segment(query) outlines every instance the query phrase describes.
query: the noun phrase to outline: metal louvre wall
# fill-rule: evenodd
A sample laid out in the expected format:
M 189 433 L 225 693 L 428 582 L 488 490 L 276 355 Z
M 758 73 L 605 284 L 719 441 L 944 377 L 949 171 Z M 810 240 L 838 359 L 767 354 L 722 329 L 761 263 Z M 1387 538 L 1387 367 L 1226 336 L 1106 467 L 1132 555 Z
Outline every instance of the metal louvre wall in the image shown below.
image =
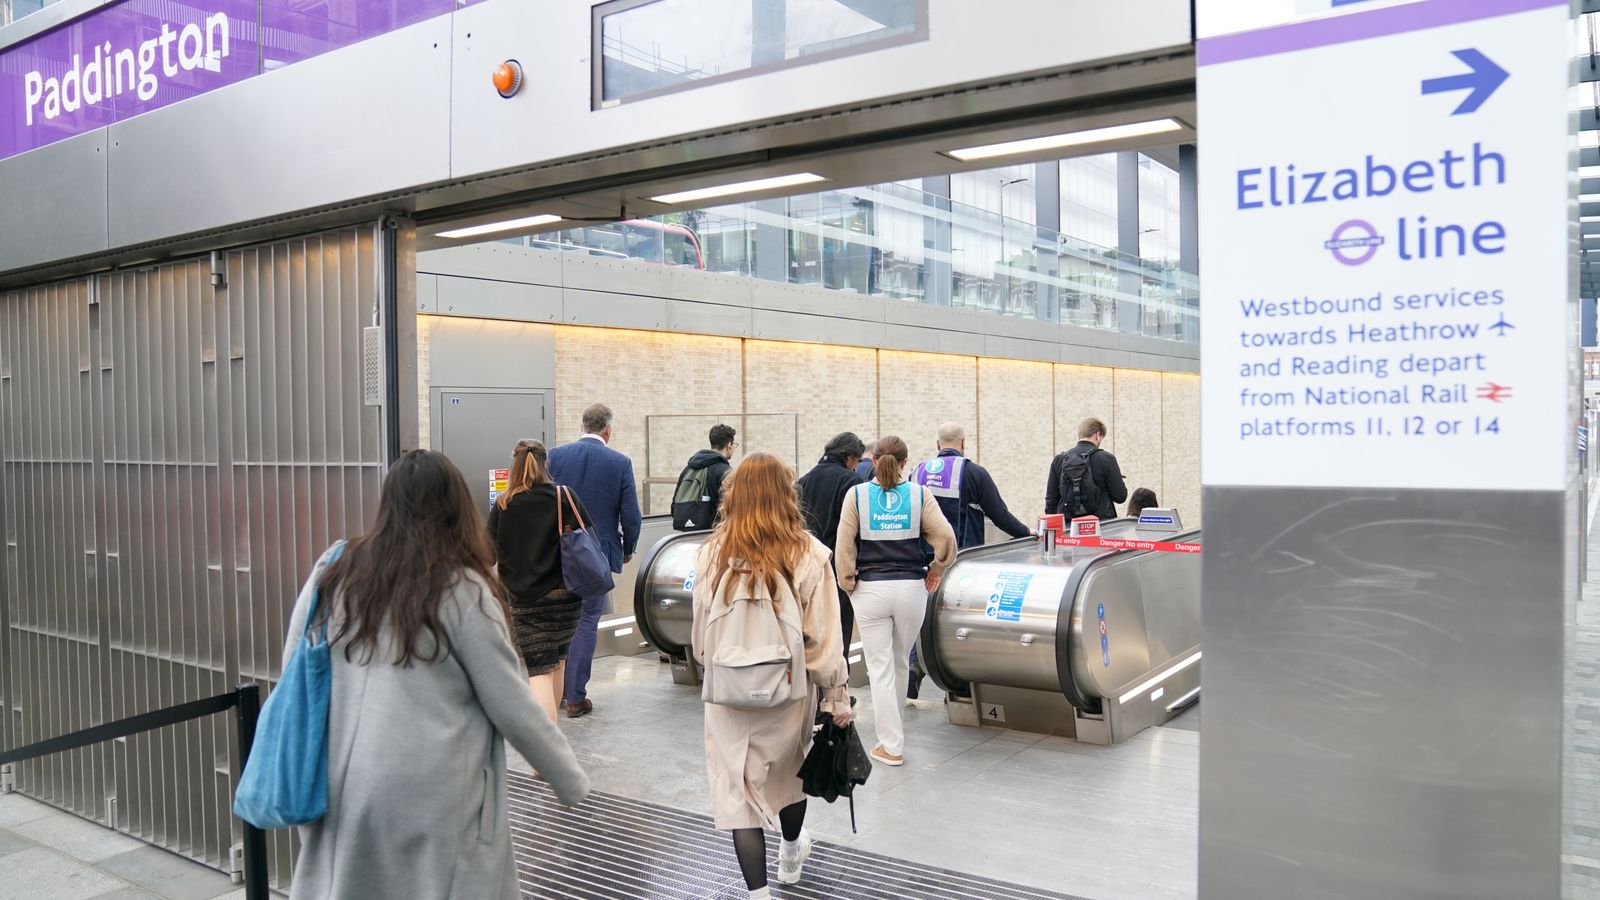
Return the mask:
M 0 294 L 0 611 L 0 746 L 12 747 L 231 689 L 244 678 L 267 684 L 278 674 L 287 615 L 305 575 L 332 538 L 362 531 L 374 508 L 384 467 L 383 407 L 364 405 L 362 328 L 373 323 L 380 288 L 378 225 L 349 228 L 217 254 L 226 285 L 213 287 L 213 260 L 193 259 Z M 238 750 L 231 718 L 214 717 L 16 766 L 16 789 L 225 870 L 238 829 L 228 809 Z M 272 834 L 275 881 L 287 883 L 292 850 L 288 832 Z

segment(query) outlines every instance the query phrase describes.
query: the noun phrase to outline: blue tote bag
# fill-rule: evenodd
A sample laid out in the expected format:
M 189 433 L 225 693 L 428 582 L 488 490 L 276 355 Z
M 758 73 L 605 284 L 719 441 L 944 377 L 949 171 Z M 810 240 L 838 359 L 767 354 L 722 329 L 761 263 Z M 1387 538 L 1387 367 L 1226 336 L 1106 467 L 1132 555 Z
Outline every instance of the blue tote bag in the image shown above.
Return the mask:
M 592 530 L 584 527 L 575 502 L 566 488 L 558 485 L 558 531 L 563 582 L 570 593 L 585 599 L 604 595 L 614 589 L 614 580 L 608 558 Z M 575 525 L 569 530 L 564 523 L 564 505 L 570 505 L 574 516 Z
M 324 555 L 312 572 L 313 590 L 303 630 L 292 656 L 285 663 L 281 679 L 264 704 L 252 748 L 234 799 L 234 814 L 261 829 L 283 828 L 317 821 L 326 814 L 328 787 L 328 722 L 331 687 L 331 662 L 326 619 L 313 634 L 312 627 L 321 598 L 316 582 L 344 550 L 344 541 L 339 541 Z

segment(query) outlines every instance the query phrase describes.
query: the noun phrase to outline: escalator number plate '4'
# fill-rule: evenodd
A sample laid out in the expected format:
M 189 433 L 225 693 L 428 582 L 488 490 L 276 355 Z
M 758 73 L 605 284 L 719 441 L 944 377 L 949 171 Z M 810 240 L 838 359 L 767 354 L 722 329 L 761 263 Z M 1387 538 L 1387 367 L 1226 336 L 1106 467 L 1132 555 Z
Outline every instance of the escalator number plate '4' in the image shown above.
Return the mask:
M 1003 706 L 999 705 L 986 705 L 984 708 L 983 717 L 985 720 L 1002 723 L 1006 721 L 1005 711 Z

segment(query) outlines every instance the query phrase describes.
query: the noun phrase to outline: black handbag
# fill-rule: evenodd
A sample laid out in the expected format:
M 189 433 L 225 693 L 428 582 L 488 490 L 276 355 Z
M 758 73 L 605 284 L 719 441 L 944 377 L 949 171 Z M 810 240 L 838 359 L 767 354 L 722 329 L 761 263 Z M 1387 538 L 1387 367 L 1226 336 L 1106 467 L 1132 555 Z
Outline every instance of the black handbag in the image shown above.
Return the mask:
M 853 722 L 842 728 L 835 724 L 830 714 L 819 713 L 813 734 L 812 745 L 799 771 L 804 793 L 832 803 L 842 795 L 850 800 L 852 832 L 857 831 L 853 797 L 854 788 L 866 782 L 872 771 L 872 764 Z

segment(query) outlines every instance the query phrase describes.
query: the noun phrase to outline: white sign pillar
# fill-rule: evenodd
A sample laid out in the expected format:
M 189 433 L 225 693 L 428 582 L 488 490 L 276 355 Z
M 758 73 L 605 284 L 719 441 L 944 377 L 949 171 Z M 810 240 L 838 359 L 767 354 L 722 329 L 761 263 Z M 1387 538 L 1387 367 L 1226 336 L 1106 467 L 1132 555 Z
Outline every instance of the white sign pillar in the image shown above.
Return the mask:
M 1199 0 L 1198 93 L 1201 128 L 1202 419 L 1207 548 L 1205 559 L 1206 730 L 1202 746 L 1200 893 L 1202 900 L 1300 896 L 1412 898 L 1558 897 L 1559 890 L 1562 637 L 1575 591 L 1576 267 L 1576 139 L 1569 113 L 1571 6 L 1566 0 L 1261 0 Z

